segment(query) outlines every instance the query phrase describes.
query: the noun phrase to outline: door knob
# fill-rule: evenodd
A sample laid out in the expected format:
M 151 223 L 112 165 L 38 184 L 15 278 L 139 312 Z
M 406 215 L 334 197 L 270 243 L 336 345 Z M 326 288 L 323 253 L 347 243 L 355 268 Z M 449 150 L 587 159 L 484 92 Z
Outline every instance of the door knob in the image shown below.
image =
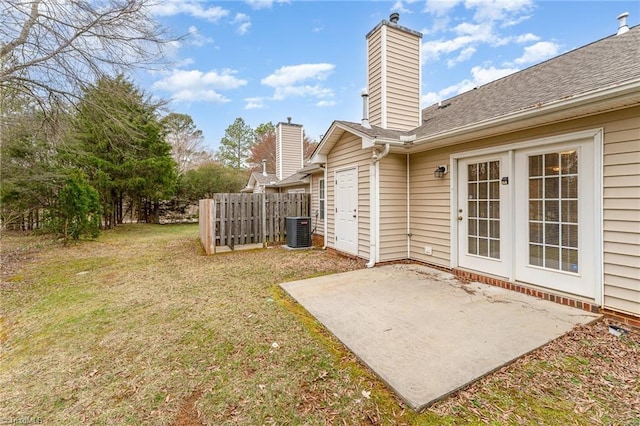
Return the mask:
M 463 218 L 460 214 L 460 216 L 458 216 L 458 220 L 461 221 L 463 220 Z

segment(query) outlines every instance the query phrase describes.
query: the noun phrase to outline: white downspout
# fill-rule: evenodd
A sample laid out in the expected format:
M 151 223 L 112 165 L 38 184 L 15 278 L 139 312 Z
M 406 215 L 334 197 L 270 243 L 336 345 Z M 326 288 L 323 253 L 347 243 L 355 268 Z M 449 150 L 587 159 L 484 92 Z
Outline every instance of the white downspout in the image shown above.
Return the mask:
M 324 164 L 324 178 L 325 196 L 324 205 L 325 203 L 324 210 L 325 213 L 324 218 L 324 222 L 323 226 L 324 230 L 324 243 L 323 250 L 327 249 L 328 225 L 328 205 L 327 201 L 328 197 L 328 172 L 327 161 Z M 335 196 L 335 189 L 334 191 L 334 198 Z
M 377 232 L 379 225 L 379 187 L 378 183 L 379 167 L 379 161 L 387 155 L 388 155 L 390 148 L 390 144 L 386 143 L 382 152 L 378 152 L 375 148 L 373 151 L 370 168 L 370 251 L 370 257 L 369 261 L 366 265 L 367 268 L 372 268 L 376 263 L 378 255 L 378 232 Z
M 406 177 L 406 202 L 407 216 L 406 218 L 407 222 L 407 259 L 411 259 L 411 226 L 410 203 L 410 154 L 406 154 L 406 168 L 407 172 Z

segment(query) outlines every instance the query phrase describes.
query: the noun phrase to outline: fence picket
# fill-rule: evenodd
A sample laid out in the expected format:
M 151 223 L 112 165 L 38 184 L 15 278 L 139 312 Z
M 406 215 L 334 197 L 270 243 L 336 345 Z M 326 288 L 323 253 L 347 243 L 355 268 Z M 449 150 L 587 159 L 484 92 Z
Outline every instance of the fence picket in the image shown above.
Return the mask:
M 236 245 L 263 243 L 284 242 L 286 235 L 286 217 L 295 216 L 310 216 L 310 194 L 281 194 L 277 193 L 261 194 L 232 194 L 223 193 L 214 195 L 213 199 L 199 200 L 199 232 L 201 241 L 207 254 L 215 253 L 218 246 L 228 246 L 233 250 Z

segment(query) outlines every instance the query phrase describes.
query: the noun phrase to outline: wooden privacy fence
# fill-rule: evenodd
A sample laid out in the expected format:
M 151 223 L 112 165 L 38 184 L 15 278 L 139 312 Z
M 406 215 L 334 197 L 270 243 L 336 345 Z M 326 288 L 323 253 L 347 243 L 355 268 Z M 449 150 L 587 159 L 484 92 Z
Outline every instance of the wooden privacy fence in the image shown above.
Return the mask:
M 227 246 L 232 250 L 238 245 L 255 244 L 263 244 L 285 241 L 286 217 L 310 216 L 310 194 L 286 194 L 274 193 L 260 194 L 227 193 L 223 194 L 215 194 L 213 199 L 203 199 L 199 201 L 199 221 L 200 239 L 208 255 L 217 252 L 216 247 Z

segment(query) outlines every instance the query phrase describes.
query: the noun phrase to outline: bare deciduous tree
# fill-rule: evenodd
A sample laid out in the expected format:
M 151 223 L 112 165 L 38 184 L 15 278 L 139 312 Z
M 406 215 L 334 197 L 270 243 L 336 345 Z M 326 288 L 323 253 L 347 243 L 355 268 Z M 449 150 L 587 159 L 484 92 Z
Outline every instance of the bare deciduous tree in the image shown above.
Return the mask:
M 178 167 L 178 174 L 182 174 L 189 170 L 197 168 L 203 164 L 212 161 L 212 155 L 204 149 L 204 137 L 201 130 L 197 129 L 191 117 L 187 114 L 171 113 L 161 120 L 165 130 L 165 140 L 172 146 L 172 156 Z
M 17 91 L 45 109 L 53 98 L 75 100 L 82 89 L 105 75 L 122 73 L 134 67 L 154 66 L 162 63 L 164 47 L 176 40 L 171 40 L 151 15 L 152 0 L 1 0 L 0 13 L 0 98 L 8 91 Z

